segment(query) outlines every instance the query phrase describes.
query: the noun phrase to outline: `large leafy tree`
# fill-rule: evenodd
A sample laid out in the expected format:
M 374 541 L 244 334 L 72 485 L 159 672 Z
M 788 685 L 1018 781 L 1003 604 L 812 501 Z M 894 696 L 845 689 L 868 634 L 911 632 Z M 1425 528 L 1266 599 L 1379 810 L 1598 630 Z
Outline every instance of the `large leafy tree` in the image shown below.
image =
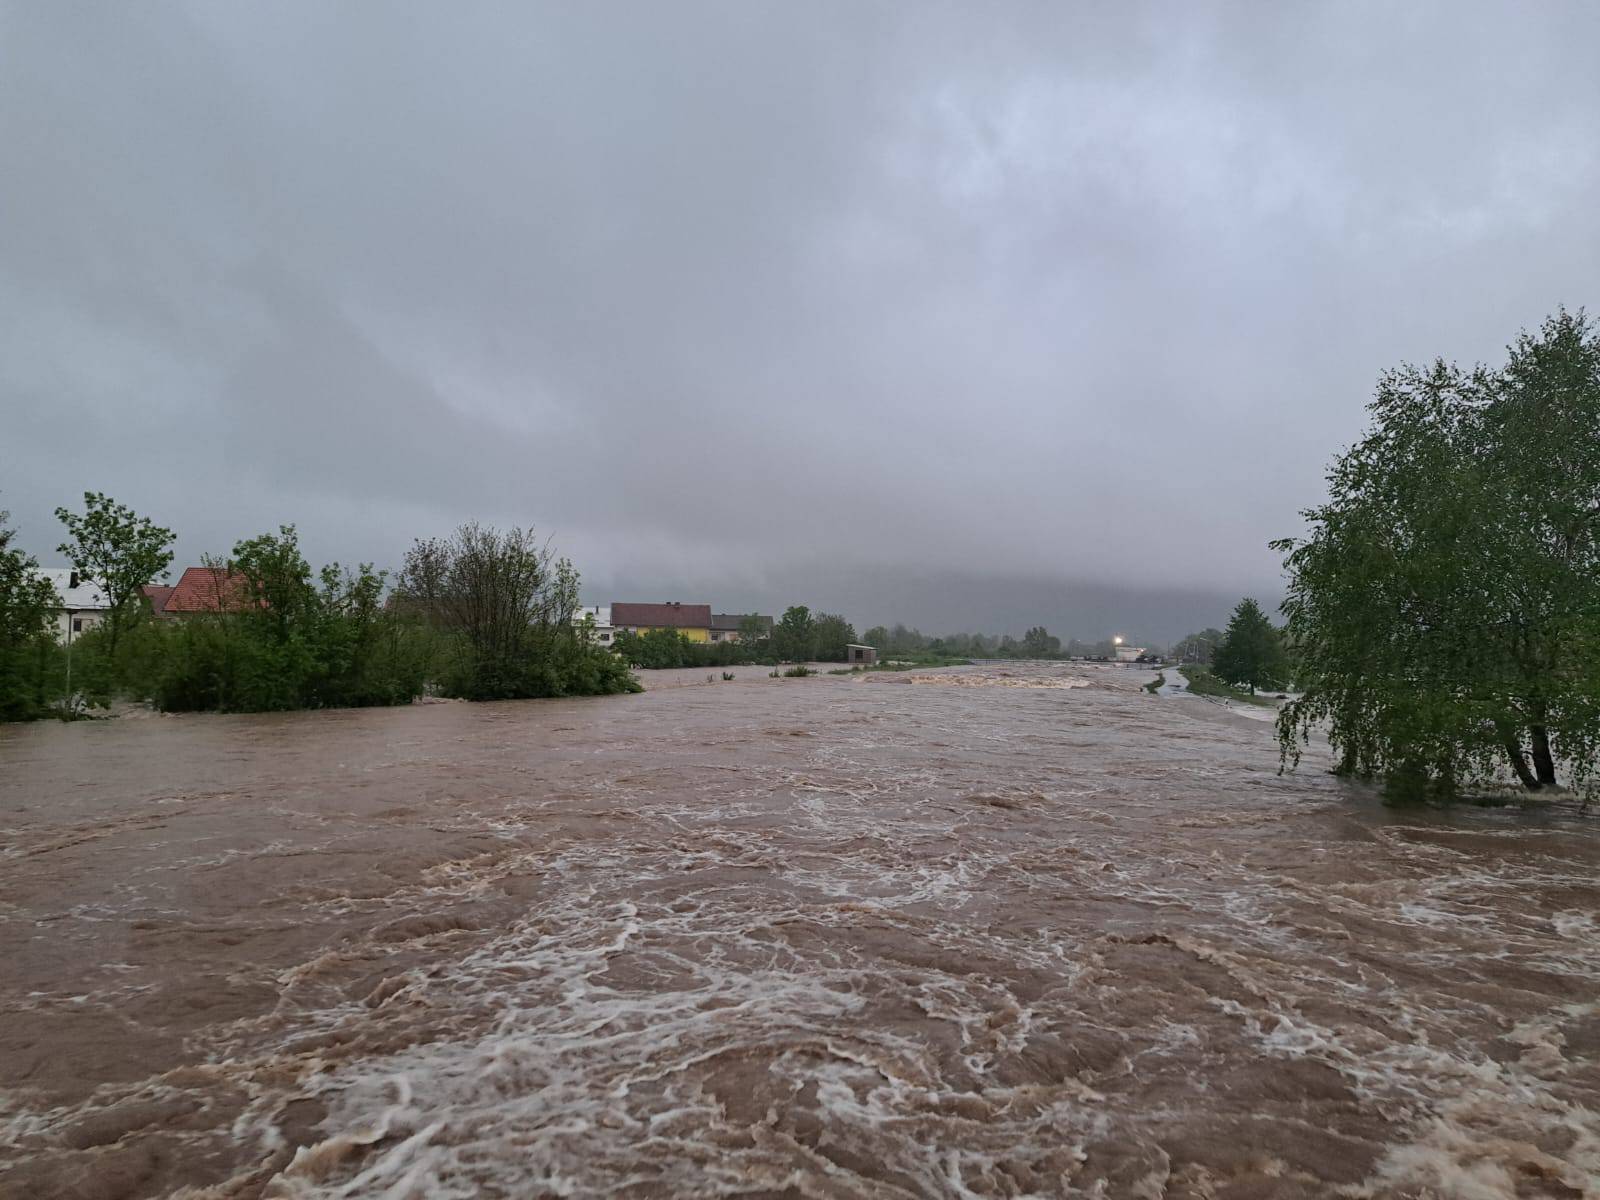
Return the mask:
M 771 635 L 772 625 L 771 619 L 754 614 L 742 616 L 739 626 L 739 644 L 747 654 L 754 656 L 765 652 Z
M 813 618 L 813 645 L 816 658 L 821 661 L 844 662 L 848 657 L 847 646 L 856 640 L 855 628 L 842 615 L 819 613 Z
M 0 720 L 20 720 L 38 715 L 43 707 L 43 661 L 48 651 L 50 619 L 57 601 L 53 587 L 39 572 L 36 559 L 11 545 L 16 532 L 9 526 L 9 513 L 0 510 Z
M 57 507 L 55 514 L 67 529 L 68 539 L 58 546 L 58 551 L 69 558 L 79 575 L 95 584 L 108 602 L 107 637 L 109 650 L 114 655 L 121 631 L 144 586 L 165 576 L 172 559 L 173 533 L 104 494 L 85 491 L 83 514 Z
M 1382 777 L 1400 795 L 1443 794 L 1506 769 L 1529 788 L 1588 781 L 1594 773 L 1600 727 L 1600 339 L 1584 314 L 1561 312 L 1516 342 L 1503 369 L 1463 371 L 1440 361 L 1427 369 L 1405 366 L 1382 377 L 1372 406 L 1373 429 L 1330 469 L 1328 503 L 1307 512 L 1309 536 L 1277 542 L 1289 570 L 1288 633 L 1296 648 L 1304 697 L 1285 707 L 1278 727 L 1286 758 L 1292 762 L 1312 725 L 1326 723 L 1341 772 Z
M 799 663 L 810 661 L 814 658 L 816 647 L 816 628 L 808 606 L 796 605 L 785 610 L 773 631 L 773 646 L 775 654 L 780 658 Z
M 1059 654 L 1061 646 L 1060 639 L 1049 633 L 1044 626 L 1028 628 L 1022 639 L 1022 649 L 1026 657 L 1043 658 Z
M 515 528 L 503 531 L 473 522 L 461 526 L 449 538 L 418 541 L 407 554 L 397 582 L 397 605 L 421 616 L 445 635 L 454 651 L 440 681 L 447 693 L 476 700 L 607 693 L 639 689 L 626 670 L 625 660 L 600 647 L 585 644 L 571 623 L 578 606 L 579 574 L 568 559 L 560 558 L 529 529 Z
M 1213 666 L 1216 675 L 1230 683 L 1249 687 L 1252 694 L 1260 687 L 1281 687 L 1286 681 L 1288 664 L 1280 635 L 1254 599 L 1246 598 L 1239 603 L 1215 652 Z

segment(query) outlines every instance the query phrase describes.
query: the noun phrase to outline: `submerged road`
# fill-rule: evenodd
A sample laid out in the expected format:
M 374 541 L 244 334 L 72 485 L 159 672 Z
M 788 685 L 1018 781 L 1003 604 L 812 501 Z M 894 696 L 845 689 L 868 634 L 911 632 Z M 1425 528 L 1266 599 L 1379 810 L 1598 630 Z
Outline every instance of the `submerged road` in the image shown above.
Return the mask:
M 1141 691 L 1151 675 L 1117 668 L 1023 665 L 774 681 L 762 671 L 632 697 L 242 717 L 165 717 L 0 730 L 0 1196 L 8 1197 L 847 1197 L 1587 1197 L 1600 1195 L 1600 845 L 1591 823 L 1549 813 L 1390 811 L 1317 769 L 1280 777 L 1271 725 Z

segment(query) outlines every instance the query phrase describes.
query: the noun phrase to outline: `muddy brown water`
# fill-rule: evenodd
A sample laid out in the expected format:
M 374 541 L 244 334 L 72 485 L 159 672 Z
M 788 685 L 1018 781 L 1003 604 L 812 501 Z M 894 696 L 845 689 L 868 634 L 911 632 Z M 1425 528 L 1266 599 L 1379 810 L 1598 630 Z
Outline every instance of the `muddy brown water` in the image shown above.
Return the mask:
M 244 717 L 169 717 L 0 729 L 0 1195 L 10 1197 L 524 1197 L 569 1196 L 1002 1197 L 1600 1197 L 1600 839 L 1582 818 L 1497 811 L 1394 813 L 1316 769 L 1279 778 L 1271 729 L 1193 697 L 1154 698 L 1118 669 L 983 667 L 895 676 L 771 680 L 751 668 L 713 686 L 688 673 L 635 697 Z

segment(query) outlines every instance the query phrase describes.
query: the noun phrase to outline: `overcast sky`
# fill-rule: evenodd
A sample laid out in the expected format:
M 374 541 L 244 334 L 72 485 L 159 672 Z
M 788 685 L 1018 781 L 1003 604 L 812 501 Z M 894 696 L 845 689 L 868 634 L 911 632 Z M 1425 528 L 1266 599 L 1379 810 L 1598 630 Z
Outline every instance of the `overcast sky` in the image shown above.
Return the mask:
M 297 522 L 310 557 L 397 563 L 409 542 L 473 517 L 548 531 L 584 573 L 586 600 L 707 600 L 720 610 L 806 601 L 857 620 L 1016 631 L 1038 619 L 1062 634 L 1167 637 L 1218 619 L 1239 594 L 1277 595 L 1279 568 L 1265 541 L 1295 531 L 1332 455 L 1359 434 L 1376 373 L 1404 359 L 1487 360 L 1558 304 L 1591 305 L 1600 265 L 1600 7 L 1592 4 L 834 4 L 145 3 L 33 1 L 0 7 L 0 502 L 43 563 L 59 563 L 53 507 L 103 489 L 179 531 L 179 566 L 284 522 Z

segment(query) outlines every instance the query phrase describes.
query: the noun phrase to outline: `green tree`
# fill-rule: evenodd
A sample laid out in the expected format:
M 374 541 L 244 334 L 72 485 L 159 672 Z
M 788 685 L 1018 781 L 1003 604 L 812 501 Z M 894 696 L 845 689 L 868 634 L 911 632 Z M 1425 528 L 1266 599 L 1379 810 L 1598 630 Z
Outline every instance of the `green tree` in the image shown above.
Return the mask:
M 535 538 L 532 530 L 517 528 L 504 531 L 469 522 L 448 538 L 417 541 L 407 555 L 397 586 L 401 606 L 420 615 L 444 636 L 448 654 L 440 669 L 440 684 L 447 693 L 469 699 L 496 699 L 593 694 L 637 690 L 623 657 L 583 641 L 571 620 L 578 607 L 579 576 L 572 564 Z
M 1279 634 L 1254 599 L 1246 598 L 1238 604 L 1214 656 L 1213 668 L 1216 675 L 1229 683 L 1248 686 L 1252 695 L 1260 687 L 1281 687 L 1287 681 L 1287 660 Z
M 1061 647 L 1060 639 L 1052 635 L 1042 626 L 1029 628 L 1025 633 L 1021 645 L 1024 657 L 1043 658 L 1059 654 Z
M 854 627 L 842 616 L 836 614 L 818 613 L 812 622 L 814 655 L 818 661 L 843 662 L 848 659 L 847 646 L 856 640 Z
M 134 612 L 143 586 L 165 576 L 172 559 L 173 533 L 101 493 L 84 492 L 84 514 L 78 515 L 63 507 L 54 513 L 67 529 L 68 537 L 57 549 L 70 560 L 80 576 L 94 583 L 110 605 L 106 622 L 109 653 L 114 656 L 122 628 Z
M 280 526 L 278 534 L 264 534 L 236 543 L 228 567 L 227 585 L 242 594 L 227 599 L 236 604 L 243 614 L 256 616 L 268 623 L 281 641 L 287 641 L 292 630 L 305 619 L 316 600 L 311 568 L 299 548 L 295 525 Z
M 773 632 L 774 651 L 779 658 L 798 663 L 811 662 L 815 653 L 815 628 L 809 608 L 802 605 L 789 607 L 783 614 Z
M 913 655 L 924 650 L 929 640 L 916 629 L 910 629 L 898 622 L 889 632 L 888 641 L 888 648 L 891 653 L 897 655 Z
M 168 710 L 268 711 L 318 707 L 405 704 L 421 693 L 436 643 L 416 611 L 382 603 L 386 575 L 363 563 L 353 571 L 332 562 L 314 576 L 299 547 L 295 527 L 283 525 L 278 532 L 239 541 L 227 561 L 209 565 L 218 573 L 219 610 L 173 622 L 148 622 L 130 627 L 128 663 L 121 672 L 126 686 Z
M 1172 653 L 1180 662 L 1210 664 L 1218 648 L 1224 640 L 1224 633 L 1214 628 L 1208 627 L 1195 633 L 1191 633 L 1173 644 Z
M 1452 795 L 1462 782 L 1486 779 L 1504 766 L 1530 789 L 1556 783 L 1562 771 L 1580 786 L 1593 778 L 1600 736 L 1600 414 L 1600 340 L 1585 315 L 1560 311 L 1535 334 L 1520 335 L 1503 369 L 1466 372 L 1439 361 L 1427 369 L 1406 366 L 1383 375 L 1370 408 L 1374 425 L 1329 471 L 1329 501 L 1307 512 L 1308 537 L 1276 542 L 1289 572 L 1288 637 L 1298 656 L 1303 698 L 1285 707 L 1278 726 L 1286 763 L 1293 762 L 1312 725 L 1326 723 L 1341 773 L 1384 777 L 1393 796 Z
M 34 557 L 11 545 L 16 532 L 9 526 L 9 513 L 0 510 L 0 720 L 10 721 L 31 719 L 45 712 L 48 694 L 48 669 L 53 656 L 51 622 L 57 599 L 53 586 L 40 574 Z
M 881 625 L 868 629 L 863 636 L 863 643 L 871 646 L 881 652 L 888 650 L 890 634 L 887 628 Z
M 769 653 L 772 628 L 772 619 L 753 614 L 741 618 L 739 629 L 739 639 L 737 644 L 741 650 L 740 657 L 747 661 L 753 661 Z
M 694 647 L 687 637 L 678 630 L 667 628 L 655 628 L 640 634 L 623 631 L 615 639 L 615 652 L 632 666 L 650 669 L 666 669 L 697 665 L 693 660 Z

